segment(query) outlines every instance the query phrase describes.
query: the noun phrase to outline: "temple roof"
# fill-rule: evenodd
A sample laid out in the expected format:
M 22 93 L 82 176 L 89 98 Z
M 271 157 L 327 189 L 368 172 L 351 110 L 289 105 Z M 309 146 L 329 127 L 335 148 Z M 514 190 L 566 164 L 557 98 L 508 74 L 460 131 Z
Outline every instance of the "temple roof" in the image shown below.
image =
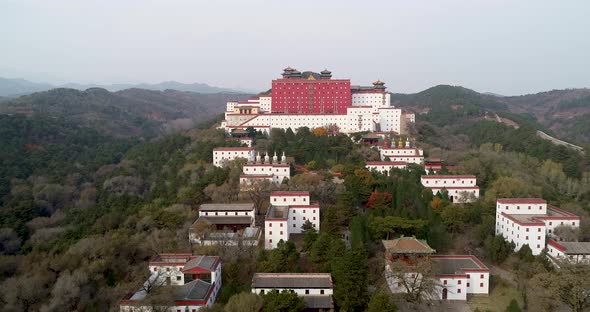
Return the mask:
M 415 237 L 401 237 L 393 240 L 383 240 L 382 242 L 387 252 L 391 254 L 432 254 L 437 252 L 429 246 L 425 240 L 416 239 Z

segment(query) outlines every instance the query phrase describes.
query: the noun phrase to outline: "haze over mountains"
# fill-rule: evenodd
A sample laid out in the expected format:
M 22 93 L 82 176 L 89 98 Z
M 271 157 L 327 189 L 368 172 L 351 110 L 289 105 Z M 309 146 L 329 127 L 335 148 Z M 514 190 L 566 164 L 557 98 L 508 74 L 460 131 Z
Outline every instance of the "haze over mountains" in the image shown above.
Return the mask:
M 35 92 L 45 91 L 56 88 L 69 88 L 81 90 L 85 90 L 89 88 L 102 88 L 114 92 L 126 89 L 137 88 L 149 90 L 163 91 L 169 89 L 181 91 L 185 91 L 208 94 L 213 93 L 255 93 L 250 90 L 244 90 L 216 87 L 201 83 L 195 83 L 187 84 L 174 81 L 167 81 L 155 84 L 149 84 L 145 83 L 137 84 L 109 84 L 105 85 L 95 84 L 88 84 L 70 83 L 59 85 L 54 85 L 47 83 L 38 83 L 19 78 L 15 79 L 4 78 L 0 77 L 0 97 L 15 97 L 28 94 Z

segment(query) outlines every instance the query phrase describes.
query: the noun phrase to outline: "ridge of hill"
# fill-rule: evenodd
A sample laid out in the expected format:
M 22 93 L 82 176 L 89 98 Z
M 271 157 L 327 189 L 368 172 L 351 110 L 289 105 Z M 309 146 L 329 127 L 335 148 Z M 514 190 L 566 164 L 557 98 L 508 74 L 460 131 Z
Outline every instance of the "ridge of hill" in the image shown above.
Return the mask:
M 19 78 L 13 79 L 0 77 L 0 97 L 14 97 L 28 94 L 36 92 L 46 91 L 57 88 L 67 88 L 76 89 L 82 91 L 91 88 L 102 88 L 112 92 L 120 91 L 126 89 L 137 88 L 156 91 L 164 91 L 170 89 L 174 90 L 201 93 L 234 93 L 238 94 L 243 93 L 255 93 L 252 91 L 246 90 L 216 87 L 203 83 L 183 83 L 175 81 L 168 81 L 152 84 L 145 83 L 135 84 L 91 84 L 69 83 L 57 85 L 46 83 L 38 83 Z
M 439 85 L 414 94 L 392 94 L 391 99 L 393 105 L 399 106 L 421 115 L 424 119 L 437 125 L 442 126 L 464 122 L 480 120 L 490 113 L 496 113 L 505 119 L 509 119 L 519 124 L 526 124 L 566 141 L 578 144 L 590 144 L 590 89 L 576 89 L 556 90 L 520 96 L 498 96 L 487 93 L 481 93 L 459 86 Z
M 40 114 L 47 116 L 62 117 L 67 119 L 78 125 L 87 126 L 98 130 L 102 133 L 118 137 L 151 136 L 172 130 L 189 128 L 200 122 L 210 119 L 224 111 L 226 102 L 233 99 L 242 100 L 251 96 L 246 94 L 228 94 L 224 93 L 206 94 L 172 90 L 158 91 L 139 89 L 130 89 L 114 92 L 99 88 L 93 88 L 82 91 L 73 89 L 60 88 L 47 91 L 39 92 L 6 101 L 0 102 L 0 113 L 9 114 L 23 114 L 29 116 Z

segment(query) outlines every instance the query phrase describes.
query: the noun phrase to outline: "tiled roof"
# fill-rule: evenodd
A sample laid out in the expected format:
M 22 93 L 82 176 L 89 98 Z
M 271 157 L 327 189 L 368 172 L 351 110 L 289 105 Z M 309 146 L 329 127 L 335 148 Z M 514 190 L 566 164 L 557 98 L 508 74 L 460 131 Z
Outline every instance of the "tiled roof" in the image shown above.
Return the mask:
M 246 225 L 252 223 L 252 217 L 250 216 L 233 216 L 229 215 L 227 216 L 200 216 L 197 221 L 197 222 L 200 220 L 204 220 L 212 224 L 218 225 L 231 224 L 242 224 Z
M 304 295 L 302 297 L 305 302 L 308 309 L 333 309 L 333 303 L 332 296 L 330 295 Z
M 468 255 L 443 255 L 439 256 L 430 256 L 430 258 L 433 262 L 438 274 L 444 275 L 463 274 L 464 271 L 483 270 L 488 270 L 488 268 L 478 259 L 474 256 Z
M 271 196 L 309 196 L 309 192 L 305 191 L 276 191 L 271 193 Z
M 198 279 L 182 285 L 175 287 L 175 300 L 180 301 L 184 300 L 188 300 L 205 301 L 207 298 L 211 288 L 213 284 L 211 284 L 199 279 Z
M 201 211 L 251 211 L 255 208 L 253 203 L 238 203 L 228 204 L 216 203 L 212 203 L 210 204 L 202 204 L 199 209 Z
M 548 240 L 548 244 L 558 249 L 567 255 L 590 255 L 590 242 L 557 242 L 552 239 Z
M 182 272 L 186 272 L 190 271 L 194 269 L 199 269 L 211 272 L 211 271 L 215 270 L 216 267 L 219 261 L 220 261 L 219 258 L 211 256 L 195 256 L 194 258 L 188 261 L 185 265 Z
M 429 246 L 425 240 L 420 240 L 413 237 L 402 237 L 397 239 L 391 240 L 383 240 L 382 242 L 387 252 L 391 254 L 431 254 L 437 252 Z
M 255 273 L 253 277 L 252 288 L 279 288 L 283 289 L 304 288 L 332 288 L 332 279 L 330 273 Z

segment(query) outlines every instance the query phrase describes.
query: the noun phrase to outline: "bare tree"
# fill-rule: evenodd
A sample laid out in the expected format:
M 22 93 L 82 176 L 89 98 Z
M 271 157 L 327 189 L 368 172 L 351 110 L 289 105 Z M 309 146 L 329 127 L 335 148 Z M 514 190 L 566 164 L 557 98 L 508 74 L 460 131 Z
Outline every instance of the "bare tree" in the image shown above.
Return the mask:
M 586 264 L 577 264 L 566 261 L 558 261 L 558 265 L 560 269 L 554 272 L 550 272 L 539 274 L 533 278 L 533 281 L 539 291 L 539 295 L 558 300 L 570 307 L 573 312 L 578 312 L 587 311 L 590 307 L 590 267 Z
M 254 205 L 255 210 L 255 214 L 259 214 L 261 211 L 264 204 L 268 199 L 270 195 L 272 188 L 272 183 L 267 180 L 259 180 L 251 183 L 248 188 L 248 194 Z
M 407 302 L 417 303 L 425 299 L 432 299 L 436 298 L 437 290 L 439 283 L 435 276 L 436 270 L 433 263 L 427 258 L 413 258 L 407 261 L 397 260 L 390 263 L 389 268 L 386 272 L 386 276 L 392 292 L 402 292 Z

